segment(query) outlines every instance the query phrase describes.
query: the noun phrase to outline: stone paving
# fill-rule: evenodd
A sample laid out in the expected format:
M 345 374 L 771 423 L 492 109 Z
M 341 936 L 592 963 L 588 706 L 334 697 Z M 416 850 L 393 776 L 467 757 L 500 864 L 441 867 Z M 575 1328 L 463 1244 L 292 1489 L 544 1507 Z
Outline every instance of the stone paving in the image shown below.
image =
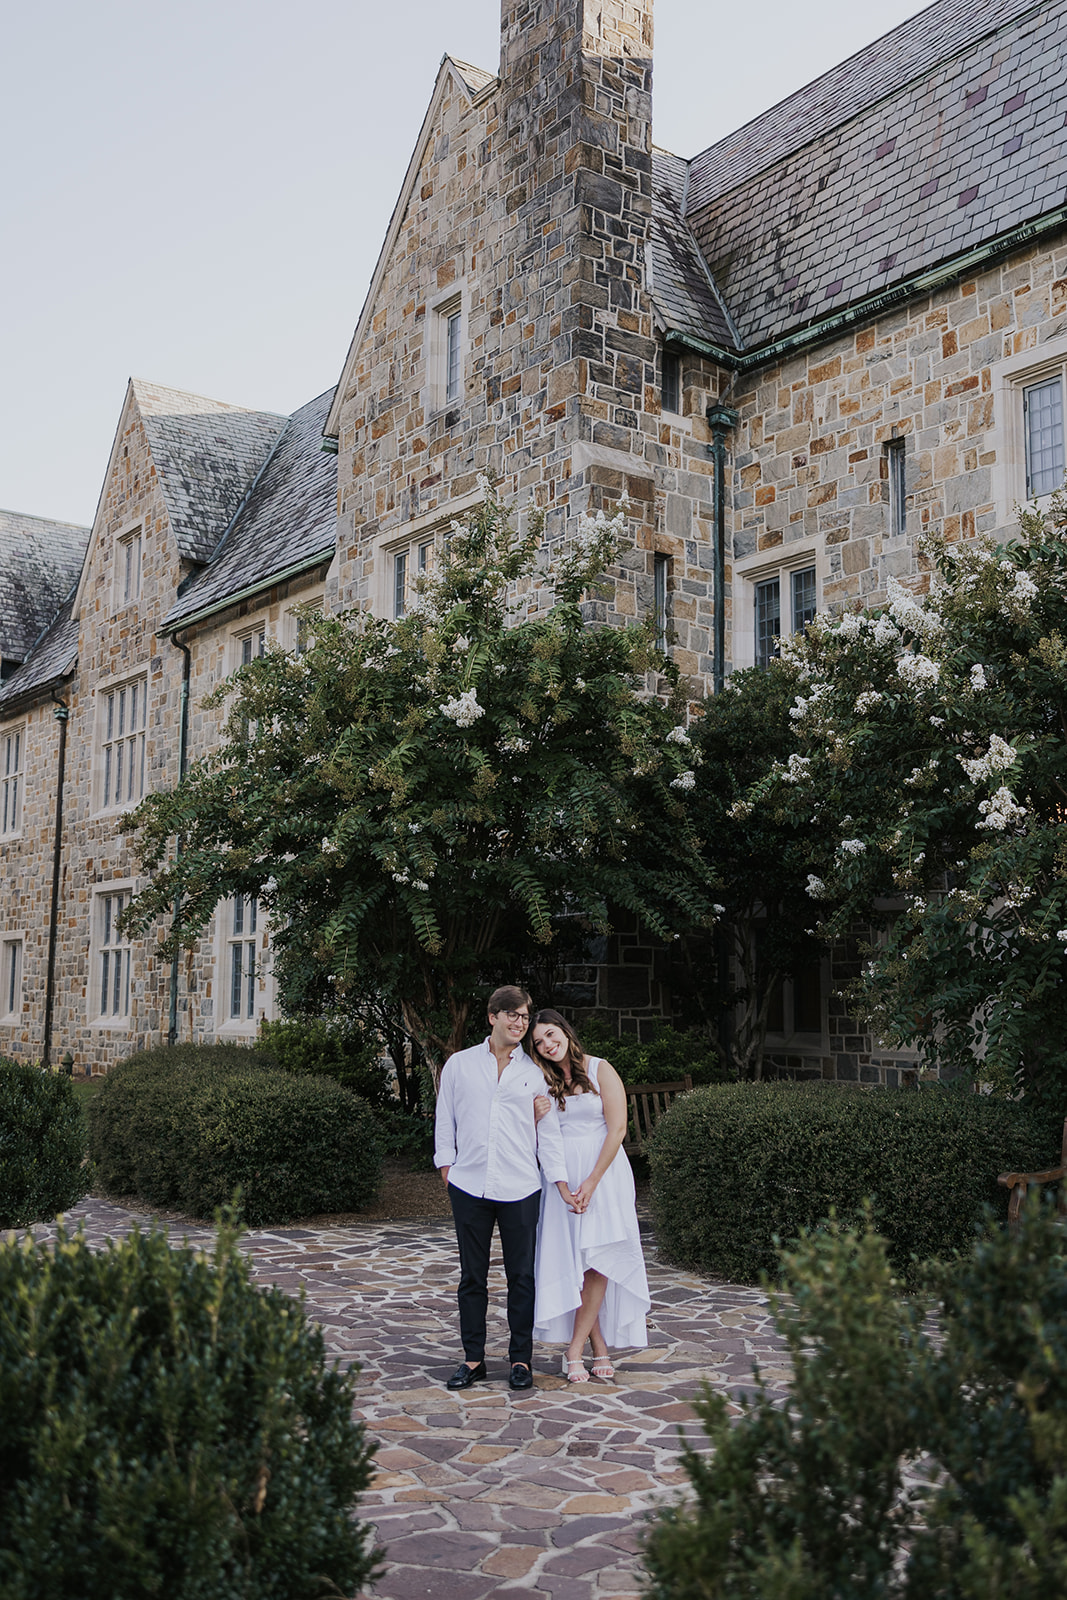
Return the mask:
M 250 1230 L 242 1240 L 257 1279 L 306 1296 L 307 1312 L 322 1325 L 329 1351 L 342 1366 L 360 1364 L 357 1411 L 380 1444 L 375 1480 L 359 1509 L 386 1550 L 385 1571 L 372 1590 L 373 1600 L 477 1600 L 494 1595 L 527 1593 L 559 1600 L 620 1600 L 641 1591 L 640 1535 L 648 1511 L 678 1495 L 685 1481 L 678 1459 L 683 1439 L 703 1439 L 691 1405 L 705 1380 L 736 1404 L 757 1359 L 770 1388 L 784 1392 L 789 1375 L 763 1292 L 709 1280 L 659 1263 L 651 1235 L 643 1222 L 652 1301 L 648 1349 L 621 1357 L 615 1382 L 569 1386 L 559 1373 L 560 1350 L 535 1346 L 535 1389 L 522 1395 L 508 1391 L 502 1271 L 497 1253 L 490 1282 L 489 1381 L 457 1395 L 443 1385 L 460 1356 L 455 1300 L 457 1266 L 451 1222 L 434 1220 Z M 143 1217 L 91 1198 L 71 1212 L 68 1225 L 81 1225 L 91 1243 L 122 1234 Z M 210 1228 L 171 1223 L 190 1243 L 207 1244 Z

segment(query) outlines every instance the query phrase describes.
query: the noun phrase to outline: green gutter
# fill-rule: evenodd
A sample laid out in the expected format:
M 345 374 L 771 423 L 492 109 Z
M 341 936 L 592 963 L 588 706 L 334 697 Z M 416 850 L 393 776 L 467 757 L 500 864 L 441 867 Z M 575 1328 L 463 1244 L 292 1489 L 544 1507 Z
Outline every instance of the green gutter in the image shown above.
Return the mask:
M 767 365 L 773 361 L 879 315 L 905 301 L 938 288 L 974 269 L 1012 252 L 1037 238 L 1067 226 L 1067 208 L 1067 204 L 1037 220 L 1020 226 L 933 270 L 914 275 L 891 288 L 751 352 L 739 353 L 675 329 L 665 333 L 665 343 L 691 349 L 714 360 L 727 370 L 743 374 Z
M 269 577 L 210 603 L 199 610 L 176 619 L 157 630 L 157 636 L 169 637 L 201 621 L 226 610 L 239 603 L 305 572 L 328 560 L 332 560 L 336 552 L 335 544 L 286 568 L 274 573 Z

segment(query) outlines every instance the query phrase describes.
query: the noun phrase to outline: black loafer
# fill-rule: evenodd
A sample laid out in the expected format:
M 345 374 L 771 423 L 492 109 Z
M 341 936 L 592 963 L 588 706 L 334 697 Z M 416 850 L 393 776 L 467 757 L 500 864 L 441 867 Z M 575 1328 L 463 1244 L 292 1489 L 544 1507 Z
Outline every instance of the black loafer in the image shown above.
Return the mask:
M 461 1363 L 447 1381 L 446 1386 L 448 1390 L 459 1390 L 468 1388 L 475 1382 L 486 1378 L 487 1374 L 484 1360 L 472 1369 L 465 1361 Z
M 509 1377 L 509 1387 L 514 1390 L 524 1390 L 533 1388 L 533 1374 L 531 1368 L 521 1363 L 516 1363 L 511 1366 Z

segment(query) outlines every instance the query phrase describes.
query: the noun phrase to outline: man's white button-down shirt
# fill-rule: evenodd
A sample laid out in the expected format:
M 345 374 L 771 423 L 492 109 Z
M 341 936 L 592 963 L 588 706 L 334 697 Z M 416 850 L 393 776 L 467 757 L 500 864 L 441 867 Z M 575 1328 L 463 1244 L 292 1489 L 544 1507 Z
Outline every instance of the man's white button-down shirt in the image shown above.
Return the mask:
M 567 1178 L 563 1144 L 555 1104 L 539 1124 L 535 1118 L 533 1098 L 547 1092 L 542 1072 L 521 1046 L 517 1045 L 499 1078 L 497 1061 L 487 1038 L 483 1043 L 451 1055 L 443 1068 L 436 1108 L 434 1165 L 449 1168 L 448 1183 L 473 1196 L 499 1201 L 521 1200 L 541 1187 L 541 1170 L 550 1184 Z

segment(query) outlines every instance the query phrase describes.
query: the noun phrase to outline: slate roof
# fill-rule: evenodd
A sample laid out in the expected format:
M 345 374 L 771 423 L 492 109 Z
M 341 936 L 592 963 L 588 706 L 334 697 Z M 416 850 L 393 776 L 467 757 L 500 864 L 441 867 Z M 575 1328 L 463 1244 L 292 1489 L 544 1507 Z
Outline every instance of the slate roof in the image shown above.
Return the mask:
M 79 574 L 90 534 L 89 528 L 0 510 L 0 653 L 7 660 L 23 661 L 43 629 L 50 623 Z
M 287 418 L 272 413 L 250 410 L 133 378 L 132 386 L 141 414 L 171 524 L 182 558 L 199 562 L 208 561 L 286 425 Z
M 664 180 L 654 180 L 658 241 L 653 244 L 654 297 L 673 328 L 692 334 L 696 317 L 704 321 L 703 338 L 731 350 L 737 345 L 722 334 L 722 317 L 698 301 L 692 264 L 682 245 L 667 268 L 668 290 L 654 282 L 672 228 L 671 203 L 694 239 L 746 354 L 943 264 L 1067 204 L 1067 170 L 1062 145 L 1067 108 L 1067 62 L 1064 51 L 1067 0 L 939 0 L 930 7 L 686 164 L 658 164 Z
M 231 596 L 260 584 L 266 586 L 278 573 L 318 557 L 331 558 L 336 544 L 337 456 L 322 449 L 322 432 L 335 390 L 330 389 L 292 414 L 245 502 L 241 505 L 206 568 L 190 581 L 163 623 L 167 629 L 214 605 L 223 606 Z
M 652 153 L 652 223 L 649 240 L 651 253 L 651 290 L 653 301 L 668 326 L 732 349 L 739 342 L 736 330 L 723 307 L 695 239 L 684 218 L 688 162 L 654 146 Z
M 0 717 L 16 709 L 18 704 L 34 698 L 72 673 L 77 659 L 79 627 L 78 621 L 71 616 L 74 594 L 71 590 L 52 621 L 40 637 L 26 660 L 0 687 Z
M 441 61 L 448 60 L 456 68 L 473 98 L 479 94 L 491 84 L 497 81 L 497 74 L 488 71 L 461 60 L 453 56 L 446 54 Z

